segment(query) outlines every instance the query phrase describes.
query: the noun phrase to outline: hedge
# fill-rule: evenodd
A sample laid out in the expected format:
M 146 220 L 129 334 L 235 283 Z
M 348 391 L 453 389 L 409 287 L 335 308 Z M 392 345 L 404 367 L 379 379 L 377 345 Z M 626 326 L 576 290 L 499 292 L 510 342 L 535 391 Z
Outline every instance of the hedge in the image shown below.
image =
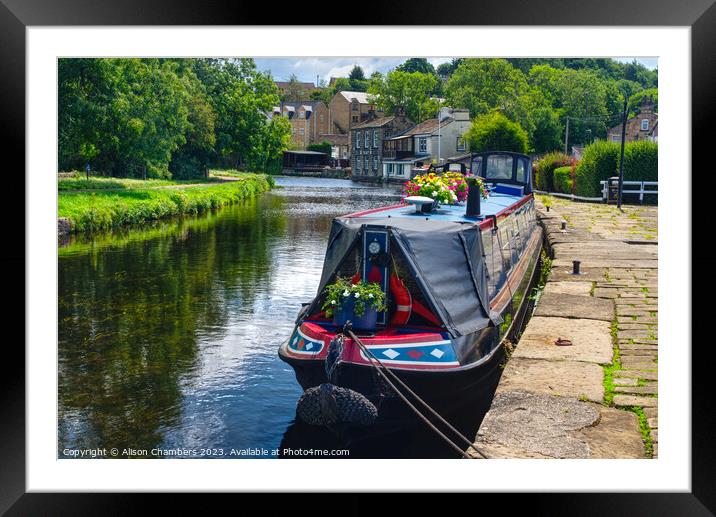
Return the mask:
M 562 167 L 556 168 L 553 173 L 553 178 L 554 192 L 559 192 L 568 194 L 572 193 L 573 180 L 571 175 L 573 167 L 571 166 Z
M 566 166 L 571 163 L 571 158 L 562 152 L 551 152 L 543 156 L 535 165 L 535 181 L 537 189 L 549 192 L 553 192 L 555 188 L 553 180 L 553 175 L 556 168 Z
M 598 141 L 586 147 L 581 161 L 576 170 L 576 195 L 588 197 L 597 197 L 601 195 L 602 187 L 599 182 L 618 175 L 620 152 L 620 144 L 615 142 Z M 644 140 L 626 143 L 625 147 L 624 170 L 624 179 L 638 181 L 658 181 L 658 143 Z

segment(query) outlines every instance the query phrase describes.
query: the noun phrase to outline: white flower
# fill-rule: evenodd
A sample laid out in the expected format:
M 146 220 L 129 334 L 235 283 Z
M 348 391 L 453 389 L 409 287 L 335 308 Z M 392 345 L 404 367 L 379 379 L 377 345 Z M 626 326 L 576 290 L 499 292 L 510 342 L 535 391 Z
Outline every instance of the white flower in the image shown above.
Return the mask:
M 357 292 L 354 294 L 355 298 L 359 298 L 360 297 L 360 293 L 358 292 Z
M 346 290 L 343 292 L 343 296 L 345 297 L 348 297 L 350 294 L 348 290 Z
M 437 195 L 437 191 L 433 191 L 432 193 L 432 197 L 436 197 Z
M 369 298 L 371 299 L 375 297 L 371 294 L 369 294 L 368 297 Z
M 336 300 L 331 300 L 331 304 L 334 305 L 337 303 Z

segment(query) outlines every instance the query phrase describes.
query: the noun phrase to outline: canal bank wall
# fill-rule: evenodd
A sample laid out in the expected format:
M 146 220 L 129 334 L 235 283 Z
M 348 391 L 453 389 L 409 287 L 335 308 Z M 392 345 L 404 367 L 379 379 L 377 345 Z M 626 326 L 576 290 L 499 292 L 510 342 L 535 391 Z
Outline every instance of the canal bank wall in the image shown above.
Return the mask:
M 316 178 L 343 179 L 351 179 L 351 174 L 349 169 L 326 169 L 319 171 L 298 171 L 291 169 L 283 169 L 281 174 L 287 176 L 307 177 Z
M 613 206 L 549 199 L 550 211 L 544 205 L 537 200 L 538 218 L 543 227 L 552 260 L 552 269 L 532 316 L 505 366 L 492 404 L 475 436 L 475 446 L 492 458 L 649 458 L 658 456 L 658 366 L 657 211 L 656 207 L 624 207 L 623 213 Z M 572 275 L 574 259 L 580 261 L 581 275 Z

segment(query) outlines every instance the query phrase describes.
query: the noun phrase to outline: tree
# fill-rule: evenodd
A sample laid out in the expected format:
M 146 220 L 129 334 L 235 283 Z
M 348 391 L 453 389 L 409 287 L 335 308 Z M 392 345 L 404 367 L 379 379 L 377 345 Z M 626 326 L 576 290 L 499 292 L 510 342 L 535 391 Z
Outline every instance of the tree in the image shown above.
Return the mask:
M 561 149 L 562 145 L 562 127 L 557 112 L 548 107 L 537 109 L 533 116 L 535 123 L 535 129 L 531 140 L 531 147 L 534 152 L 541 153 Z
M 431 74 L 436 75 L 435 67 L 424 58 L 409 58 L 395 69 L 397 70 L 410 73 L 415 72 L 419 72 L 425 74 Z
M 295 74 L 291 74 L 288 83 L 282 96 L 282 100 L 291 102 L 308 100 L 309 94 L 304 88 L 302 83 Z
M 639 114 L 641 105 L 644 98 L 652 98 L 654 102 L 654 112 L 658 111 L 658 89 L 654 88 L 650 89 L 642 90 L 635 93 L 628 98 L 627 109 L 629 118 L 638 114 Z
M 547 104 L 543 96 L 530 87 L 523 73 L 504 59 L 477 59 L 469 58 L 461 63 L 447 82 L 445 93 L 449 105 L 458 108 L 468 108 L 472 117 L 498 110 L 510 119 L 516 121 L 531 134 L 535 130 L 531 114 L 534 110 Z
M 376 104 L 378 108 L 389 114 L 396 114 L 399 108 L 404 109 L 407 117 L 418 123 L 430 118 L 435 117 L 440 106 L 439 101 L 431 96 L 439 80 L 436 75 L 417 72 L 410 73 L 394 69 L 385 76 L 379 74 L 372 76 L 371 82 L 368 91 L 370 95 L 369 99 Z
M 465 134 L 472 152 L 493 151 L 508 151 L 522 153 L 526 153 L 528 149 L 528 136 L 526 131 L 517 123 L 510 120 L 499 112 L 494 112 L 478 116 L 474 119 L 470 130 Z
M 463 58 L 454 58 L 449 62 L 442 63 L 438 66 L 436 71 L 440 78 L 444 80 L 448 79 L 454 72 L 457 68 L 464 60 Z
M 332 154 L 332 144 L 328 141 L 324 141 L 318 144 L 311 144 L 307 146 L 307 150 L 312 151 L 320 152 L 325 154 L 330 157 Z
M 348 80 L 352 81 L 362 81 L 366 80 L 366 78 L 363 69 L 358 65 L 354 65 L 354 66 L 349 74 Z

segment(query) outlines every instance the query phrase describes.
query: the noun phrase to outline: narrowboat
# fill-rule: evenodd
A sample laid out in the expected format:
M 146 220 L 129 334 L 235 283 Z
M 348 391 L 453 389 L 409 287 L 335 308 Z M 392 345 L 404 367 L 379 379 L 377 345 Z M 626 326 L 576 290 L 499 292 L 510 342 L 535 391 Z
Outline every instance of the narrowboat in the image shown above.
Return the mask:
M 374 331 L 353 331 L 370 353 L 435 410 L 446 416 L 469 404 L 489 404 L 501 371 L 499 363 L 504 356 L 504 341 L 523 317 L 542 248 L 542 231 L 536 222 L 530 156 L 506 152 L 473 153 L 463 171 L 480 177 L 490 194 L 483 200 L 471 190 L 466 204 L 446 204 L 425 212 L 406 202 L 338 217 L 333 220 L 316 297 L 300 309 L 292 335 L 279 349 L 279 357 L 294 369 L 298 383 L 306 390 L 328 383 L 362 394 L 376 406 L 379 415 L 373 424 L 415 422 L 414 418 L 375 372 L 375 364 L 354 341 L 345 335 L 337 357 L 330 357 L 332 341 L 345 330 L 321 310 L 326 300 L 325 287 L 339 278 L 363 278 L 378 283 L 385 294 L 387 310 L 379 312 Z

